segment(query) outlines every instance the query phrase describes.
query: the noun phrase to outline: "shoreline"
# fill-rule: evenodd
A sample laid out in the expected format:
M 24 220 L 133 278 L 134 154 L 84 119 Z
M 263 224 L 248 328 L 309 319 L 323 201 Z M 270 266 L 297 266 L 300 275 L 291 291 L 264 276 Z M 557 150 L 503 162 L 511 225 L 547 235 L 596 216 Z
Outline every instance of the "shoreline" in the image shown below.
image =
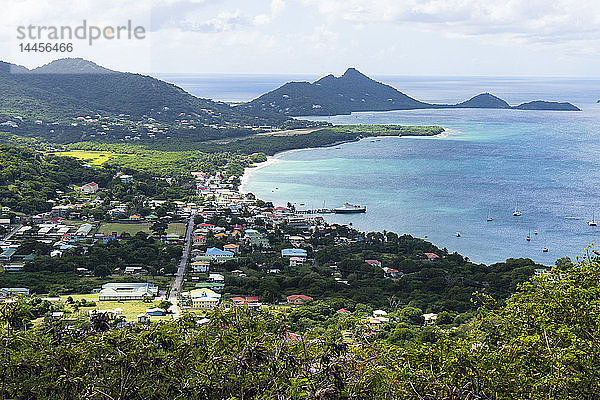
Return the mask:
M 369 139 L 396 138 L 416 138 L 420 139 L 433 138 L 443 139 L 448 137 L 453 134 L 459 133 L 459 131 L 452 129 L 444 128 L 445 130 L 437 134 L 428 136 L 414 135 L 406 135 L 388 136 L 384 135 L 378 136 L 367 136 L 356 139 L 341 141 L 325 145 L 314 147 L 309 147 L 285 150 L 280 152 L 278 152 L 271 156 L 267 156 L 267 160 L 250 167 L 246 167 L 243 174 L 240 178 L 240 183 L 237 189 L 240 193 L 248 193 L 245 189 L 253 173 L 258 170 L 274 164 L 278 162 L 280 157 L 288 153 L 300 151 L 313 150 L 327 148 L 345 144 L 358 142 Z

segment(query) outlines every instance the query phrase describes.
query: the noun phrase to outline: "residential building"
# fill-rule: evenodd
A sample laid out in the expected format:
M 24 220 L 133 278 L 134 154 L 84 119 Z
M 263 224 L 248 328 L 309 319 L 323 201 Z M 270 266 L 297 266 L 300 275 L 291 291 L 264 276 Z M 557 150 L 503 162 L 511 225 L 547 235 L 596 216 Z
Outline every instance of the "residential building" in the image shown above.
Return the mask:
M 303 249 L 295 248 L 291 249 L 285 249 L 281 250 L 281 256 L 284 257 L 302 257 L 306 258 L 307 256 L 307 251 Z
M 91 183 L 88 183 L 79 188 L 82 193 L 85 194 L 96 194 L 99 188 L 98 184 L 94 182 L 89 182 Z
M 233 258 L 234 257 L 234 253 L 230 251 L 226 251 L 213 247 L 212 248 L 208 248 L 205 253 L 205 255 L 209 257 L 214 261 L 221 263 Z
M 313 298 L 309 296 L 303 295 L 299 294 L 301 295 L 293 295 L 287 296 L 287 301 L 289 304 L 298 305 L 304 304 L 305 302 L 313 300 Z

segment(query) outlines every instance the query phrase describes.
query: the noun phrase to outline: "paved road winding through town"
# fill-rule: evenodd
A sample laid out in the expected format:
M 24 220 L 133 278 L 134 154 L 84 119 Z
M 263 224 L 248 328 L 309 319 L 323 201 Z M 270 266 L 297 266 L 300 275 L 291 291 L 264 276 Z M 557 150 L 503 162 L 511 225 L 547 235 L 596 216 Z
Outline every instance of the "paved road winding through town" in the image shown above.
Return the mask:
M 186 266 L 191 248 L 191 241 L 194 228 L 194 221 L 195 213 L 192 213 L 188 221 L 182 255 L 178 270 L 177 270 L 173 284 L 171 288 L 168 300 L 173 304 L 169 309 L 172 313 L 174 319 L 178 319 L 180 315 L 180 310 L 177 303 L 177 297 L 180 293 Z

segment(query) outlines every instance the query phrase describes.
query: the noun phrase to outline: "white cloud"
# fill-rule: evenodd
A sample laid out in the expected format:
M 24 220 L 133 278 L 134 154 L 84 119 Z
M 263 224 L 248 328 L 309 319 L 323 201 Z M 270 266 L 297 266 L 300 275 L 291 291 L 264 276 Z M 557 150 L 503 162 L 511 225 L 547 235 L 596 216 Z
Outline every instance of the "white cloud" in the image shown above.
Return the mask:
M 383 0 L 376 1 L 368 0 L 301 0 L 306 4 L 313 6 L 322 14 L 333 20 L 343 20 L 358 23 L 374 23 L 409 24 L 416 25 L 425 30 L 442 29 L 450 34 L 471 36 L 480 35 L 497 35 L 507 38 L 534 41 L 543 41 L 549 39 L 555 42 L 595 38 L 600 37 L 600 3 L 596 0 L 581 0 L 577 2 L 566 0 L 510 0 L 500 1 L 478 0 Z
M 285 2 L 282 0 L 272 0 L 270 6 L 270 14 L 260 14 L 254 17 L 253 21 L 255 25 L 263 25 L 268 23 L 272 21 L 281 14 L 285 7 Z

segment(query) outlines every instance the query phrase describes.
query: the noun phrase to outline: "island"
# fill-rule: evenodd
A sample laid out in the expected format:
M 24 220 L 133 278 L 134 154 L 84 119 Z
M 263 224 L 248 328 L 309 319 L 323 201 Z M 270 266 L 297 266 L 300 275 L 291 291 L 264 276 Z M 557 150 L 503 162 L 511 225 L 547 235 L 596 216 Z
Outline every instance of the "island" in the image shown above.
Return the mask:
M 567 111 L 581 111 L 578 107 L 570 103 L 538 100 L 512 106 L 505 101 L 489 93 L 484 93 L 477 95 L 466 101 L 455 104 L 432 104 L 415 99 L 388 85 L 371 79 L 354 68 L 348 68 L 342 76 L 338 77 L 328 75 L 312 83 L 306 82 L 290 82 L 247 103 L 236 106 L 241 111 L 259 116 L 276 113 L 291 116 L 325 116 L 345 114 L 363 111 L 382 111 L 424 109 L 461 108 L 478 108 L 501 109 Z

